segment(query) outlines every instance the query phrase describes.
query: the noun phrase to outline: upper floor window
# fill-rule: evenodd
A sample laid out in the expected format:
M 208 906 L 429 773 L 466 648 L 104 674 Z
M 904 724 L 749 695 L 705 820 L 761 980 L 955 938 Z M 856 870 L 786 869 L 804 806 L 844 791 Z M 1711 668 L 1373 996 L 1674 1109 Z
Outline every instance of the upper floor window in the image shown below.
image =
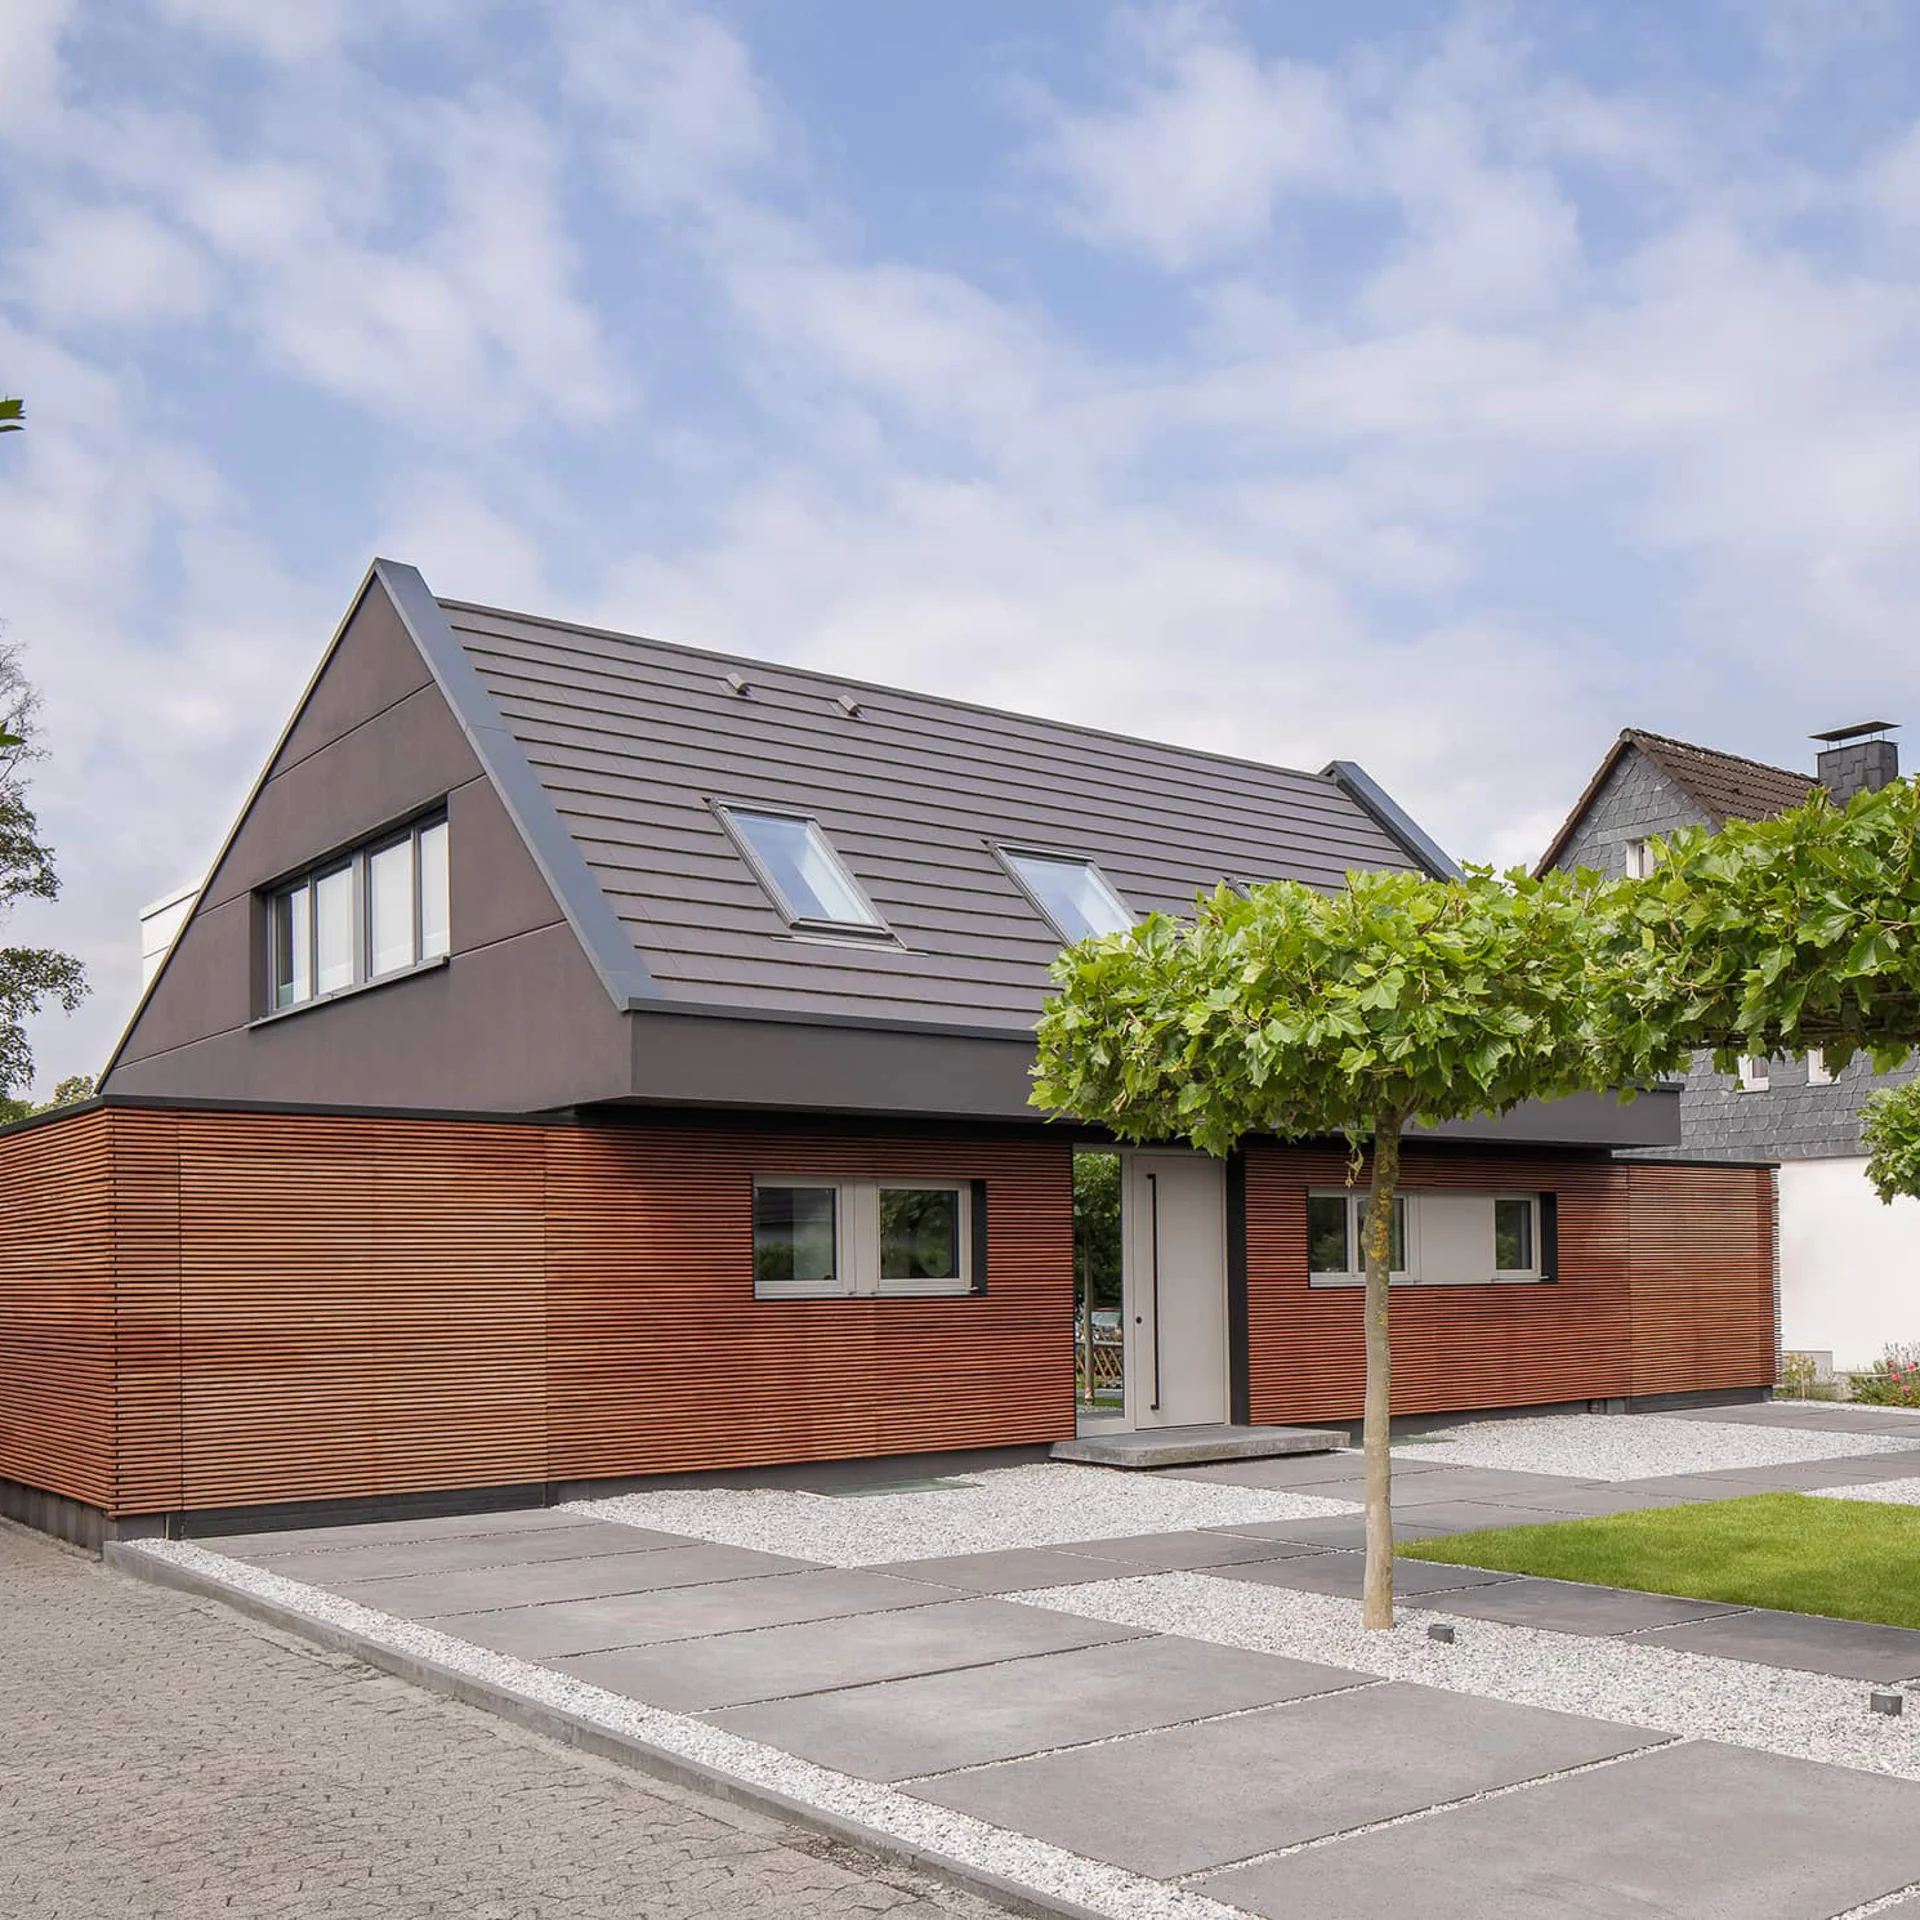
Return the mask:
M 269 1005 L 276 1011 L 335 994 L 447 955 L 450 949 L 450 887 L 446 817 L 437 815 L 351 851 L 268 893 Z
M 1066 942 L 1072 944 L 1093 935 L 1127 931 L 1135 925 L 1134 915 L 1092 860 L 1011 849 L 999 849 L 1009 869 Z
M 1629 877 L 1644 878 L 1654 873 L 1657 861 L 1654 843 L 1648 839 L 1642 838 L 1628 841 L 1625 850 L 1625 871 Z
M 1826 1061 L 1823 1049 L 1813 1049 L 1806 1055 L 1807 1069 L 1807 1081 L 1810 1086 L 1827 1086 L 1833 1083 L 1834 1076 Z
M 1736 1064 L 1738 1089 L 1743 1092 L 1757 1092 L 1768 1091 L 1770 1087 L 1769 1063 L 1765 1058 L 1743 1055 L 1738 1057 Z
M 795 925 L 886 933 L 885 924 L 838 857 L 816 821 L 807 816 L 720 807 L 720 815 L 747 854 L 758 875 L 787 919 Z

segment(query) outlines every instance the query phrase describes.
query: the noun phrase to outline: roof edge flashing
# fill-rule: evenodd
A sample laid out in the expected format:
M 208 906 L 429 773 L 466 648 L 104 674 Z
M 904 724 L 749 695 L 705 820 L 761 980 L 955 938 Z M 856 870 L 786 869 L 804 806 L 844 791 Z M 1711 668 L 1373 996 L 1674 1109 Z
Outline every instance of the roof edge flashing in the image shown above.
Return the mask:
M 656 1003 L 661 991 L 590 868 L 420 571 L 407 563 L 375 558 L 371 575 L 380 582 L 616 1009 Z
M 1334 782 L 1384 829 L 1387 834 L 1435 879 L 1461 878 L 1462 869 L 1356 761 L 1335 759 L 1321 769 L 1322 777 Z

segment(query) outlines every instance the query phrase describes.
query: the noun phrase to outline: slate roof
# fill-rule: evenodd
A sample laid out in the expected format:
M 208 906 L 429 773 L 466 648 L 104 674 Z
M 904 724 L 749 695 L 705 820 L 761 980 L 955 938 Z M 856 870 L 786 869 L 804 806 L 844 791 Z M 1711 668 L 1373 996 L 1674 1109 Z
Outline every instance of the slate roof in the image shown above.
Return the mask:
M 1544 872 L 1551 866 L 1626 750 L 1637 749 L 1694 801 L 1716 829 L 1731 819 L 1754 820 L 1767 818 L 1803 804 L 1818 783 L 1814 777 L 1644 730 L 1623 729 L 1536 865 L 1535 872 Z
M 997 859 L 993 843 L 1092 857 L 1133 908 L 1183 911 L 1218 880 L 1292 878 L 1331 888 L 1352 868 L 1417 869 L 1418 832 L 1348 763 L 1314 775 L 776 665 L 452 601 L 437 602 L 456 638 L 662 995 L 699 1003 L 1011 1031 L 1031 1027 L 1059 941 Z M 898 944 L 793 935 L 714 814 L 715 801 L 812 814 L 898 938 Z M 726 682 L 732 672 L 751 687 L 744 697 Z

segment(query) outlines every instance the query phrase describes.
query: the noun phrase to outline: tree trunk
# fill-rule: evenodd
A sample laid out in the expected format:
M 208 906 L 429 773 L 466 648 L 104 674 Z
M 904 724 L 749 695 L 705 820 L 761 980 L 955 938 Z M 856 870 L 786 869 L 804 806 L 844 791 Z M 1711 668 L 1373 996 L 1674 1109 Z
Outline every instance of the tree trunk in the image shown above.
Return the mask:
M 1399 1180 L 1401 1115 L 1384 1111 L 1375 1116 L 1371 1186 L 1364 1242 L 1365 1274 L 1364 1526 L 1366 1550 L 1363 1595 L 1363 1626 L 1368 1629 L 1393 1627 L 1393 1548 L 1390 1477 L 1391 1372 L 1389 1310 L 1393 1211 Z

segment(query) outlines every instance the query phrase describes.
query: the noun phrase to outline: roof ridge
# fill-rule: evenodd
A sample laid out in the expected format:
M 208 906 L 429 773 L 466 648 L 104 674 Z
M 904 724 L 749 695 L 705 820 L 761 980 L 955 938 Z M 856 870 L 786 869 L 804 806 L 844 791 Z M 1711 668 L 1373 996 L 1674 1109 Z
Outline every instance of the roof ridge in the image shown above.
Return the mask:
M 1049 715 L 1022 711 L 750 655 L 734 653 L 561 618 L 436 596 L 443 610 L 451 614 L 475 614 L 655 648 L 733 667 L 757 668 L 795 675 L 832 688 L 903 697 L 945 708 L 1025 724 L 1039 724 L 1092 739 L 1184 755 L 1229 766 L 1292 776 L 1311 784 L 1338 789 L 1338 783 L 1324 772 L 1154 737 L 1095 727 Z
M 1711 758 L 1735 763 L 1796 780 L 1804 780 L 1810 786 L 1816 783 L 1816 776 L 1718 748 L 1709 747 L 1642 728 L 1627 727 L 1621 730 L 1621 738 L 1637 744 L 1649 743 Z

